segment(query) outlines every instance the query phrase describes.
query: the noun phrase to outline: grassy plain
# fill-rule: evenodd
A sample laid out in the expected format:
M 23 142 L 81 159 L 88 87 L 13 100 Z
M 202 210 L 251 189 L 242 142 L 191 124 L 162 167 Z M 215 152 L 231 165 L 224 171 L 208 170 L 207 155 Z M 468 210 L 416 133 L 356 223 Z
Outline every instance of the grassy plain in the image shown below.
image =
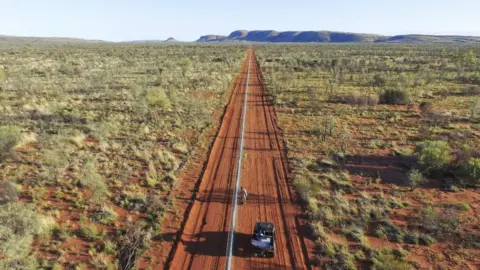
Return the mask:
M 131 266 L 130 254 L 135 259 L 159 231 L 164 213 L 170 206 L 169 191 L 176 182 L 178 175 L 196 153 L 205 151 L 212 138 L 207 138 L 206 133 L 218 119 L 213 119 L 214 112 L 222 109 L 227 100 L 229 84 L 237 72 L 246 50 L 245 46 L 181 45 L 128 45 L 95 44 L 91 45 L 60 45 L 16 46 L 2 45 L 0 50 L 0 176 L 3 182 L 0 210 L 0 269 L 71 269 L 116 269 Z
M 80 269 L 129 267 L 133 262 L 125 259 L 132 254 L 136 259 L 159 232 L 164 212 L 170 209 L 172 202 L 168 195 L 178 176 L 196 154 L 205 151 L 211 140 L 206 135 L 218 119 L 211 117 L 226 104 L 228 86 L 245 56 L 246 47 L 233 45 L 129 45 L 94 44 L 59 46 L 1 46 L 0 55 L 0 178 L 0 268 L 49 269 L 75 268 Z M 328 268 L 354 269 L 372 267 L 376 269 L 445 268 L 463 269 L 479 267 L 480 195 L 478 189 L 480 166 L 480 64 L 478 47 L 446 45 L 421 45 L 324 44 L 318 45 L 256 45 L 256 50 L 287 143 L 294 184 L 308 216 L 312 236 L 316 243 L 312 250 L 312 264 Z
M 478 185 L 480 181 L 480 74 L 479 47 L 443 45 L 403 45 L 335 44 L 329 45 L 273 45 L 257 46 L 256 50 L 272 100 L 276 105 L 280 125 L 283 130 L 293 174 L 292 182 L 300 196 L 309 220 L 311 236 L 316 242 L 311 255 L 312 263 L 325 269 L 417 269 L 478 269 L 480 262 L 480 194 Z

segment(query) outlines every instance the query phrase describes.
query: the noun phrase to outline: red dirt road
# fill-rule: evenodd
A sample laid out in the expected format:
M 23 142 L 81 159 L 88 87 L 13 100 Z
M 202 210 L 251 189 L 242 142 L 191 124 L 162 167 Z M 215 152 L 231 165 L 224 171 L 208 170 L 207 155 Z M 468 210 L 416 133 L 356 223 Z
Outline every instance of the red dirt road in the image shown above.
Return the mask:
M 309 269 L 306 248 L 300 235 L 298 217 L 302 210 L 294 204 L 292 191 L 287 184 L 286 163 L 282 141 L 275 120 L 275 112 L 262 81 L 262 75 L 256 61 L 254 50 L 249 50 L 251 57 L 248 103 L 244 139 L 244 153 L 240 185 L 247 189 L 249 196 L 246 204 L 237 206 L 237 217 L 232 265 L 234 269 Z M 194 201 L 181 236 L 166 265 L 167 269 L 223 269 L 226 264 L 227 239 L 230 225 L 232 210 L 232 195 L 235 184 L 235 177 L 240 141 L 241 115 L 247 81 L 247 76 L 249 56 L 243 63 L 241 75 L 237 77 L 230 102 L 227 107 L 220 129 L 212 147 L 209 158 Z M 274 223 L 277 231 L 276 242 L 277 251 L 275 258 L 257 258 L 252 256 L 249 240 L 254 224 L 260 220 Z

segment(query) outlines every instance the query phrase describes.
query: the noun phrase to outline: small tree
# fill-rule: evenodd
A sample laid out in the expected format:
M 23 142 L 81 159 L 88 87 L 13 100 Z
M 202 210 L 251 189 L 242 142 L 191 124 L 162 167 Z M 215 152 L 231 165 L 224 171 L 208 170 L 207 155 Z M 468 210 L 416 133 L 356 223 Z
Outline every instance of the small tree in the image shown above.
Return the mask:
M 467 163 L 461 166 L 462 171 L 466 176 L 468 180 L 469 184 L 475 185 L 480 184 L 480 158 L 471 158 Z
M 425 179 L 420 171 L 416 169 L 414 169 L 409 172 L 408 177 L 407 185 L 411 188 L 412 191 L 425 182 Z
M 339 139 L 341 143 L 341 150 L 344 154 L 347 150 L 348 145 L 350 142 L 351 138 L 351 134 L 349 130 L 348 131 L 348 127 L 344 126 L 343 127 L 342 131 L 340 134 Z
M 309 87 L 307 91 L 307 93 L 308 93 L 311 105 L 311 108 L 314 110 L 318 110 L 320 104 L 319 101 L 317 93 L 317 89 L 316 89 L 313 87 Z
M 38 269 L 38 265 L 36 265 L 36 261 L 32 255 L 32 250 L 31 246 L 35 236 L 44 234 L 49 232 L 55 221 L 51 218 L 39 214 L 35 212 L 34 205 L 27 204 L 20 202 L 14 202 L 0 205 L 0 252 L 2 255 L 2 259 L 0 259 L 0 269 Z
M 480 113 L 480 98 L 476 98 L 472 103 L 471 107 L 470 108 L 470 116 L 472 119 L 477 118 Z
M 326 133 L 329 135 L 327 136 L 332 136 L 337 124 L 336 120 L 334 116 L 329 116 L 326 121 L 327 121 L 327 126 Z
M 14 185 L 9 182 L 5 181 L 0 181 L 0 204 L 17 201 L 18 199 L 18 193 Z
M 377 75 L 376 73 L 373 77 L 372 85 L 376 87 L 382 87 L 386 85 L 386 82 L 387 80 L 385 76 L 379 73 Z
M 415 150 L 419 159 L 419 163 L 428 170 L 439 169 L 450 162 L 451 158 L 451 150 L 446 141 L 425 141 L 425 142 L 418 144 Z
M 58 148 L 57 150 L 47 150 L 42 153 L 42 165 L 45 170 L 43 174 L 47 181 L 56 183 L 62 175 L 64 171 L 67 167 L 69 165 L 68 154 Z
M 332 136 L 337 123 L 335 117 L 333 116 L 329 116 L 323 120 L 322 127 L 316 128 L 314 131 L 317 136 L 320 137 L 322 141 L 325 141 L 328 136 Z
M 182 76 L 185 77 L 187 70 L 192 66 L 192 62 L 189 59 L 185 58 L 186 59 L 182 59 L 179 63 L 179 65 L 182 71 Z
M 21 138 L 21 133 L 19 128 L 10 126 L 4 126 L 0 127 L 0 162 L 4 161 L 7 158 L 13 156 L 15 146 L 20 142 Z
M 137 260 L 149 245 L 151 240 L 151 232 L 142 228 L 142 227 L 137 224 L 131 224 L 127 229 L 125 234 L 120 237 L 118 245 L 119 245 L 119 265 L 121 270 L 127 270 L 134 269 L 136 264 Z
M 301 199 L 306 203 L 309 201 L 310 197 L 311 190 L 312 188 L 311 183 L 307 177 L 303 175 L 296 175 L 294 179 L 293 184 L 295 188 L 295 189 L 300 196 Z
M 97 171 L 96 164 L 92 159 L 86 162 L 85 166 L 82 171 L 80 177 L 80 183 L 84 186 L 88 187 L 92 193 L 92 202 L 98 204 L 103 203 L 106 199 L 108 189 L 106 185 L 103 181 L 102 177 Z
M 396 88 L 394 89 L 386 89 L 381 92 L 380 92 L 379 96 L 380 102 L 386 104 L 399 105 L 403 105 L 407 104 L 411 102 L 411 96 L 409 92 L 403 89 L 400 89 Z
M 464 52 L 460 52 L 455 55 L 455 57 L 457 61 L 458 66 L 470 65 L 474 65 L 478 62 L 478 58 L 475 51 L 472 49 L 468 50 L 470 51 Z

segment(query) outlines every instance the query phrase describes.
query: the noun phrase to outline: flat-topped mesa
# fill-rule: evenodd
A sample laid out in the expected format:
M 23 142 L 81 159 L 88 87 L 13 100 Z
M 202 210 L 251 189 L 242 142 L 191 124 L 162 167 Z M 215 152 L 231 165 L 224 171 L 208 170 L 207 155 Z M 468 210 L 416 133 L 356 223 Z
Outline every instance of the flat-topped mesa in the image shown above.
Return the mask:
M 241 41 L 264 42 L 374 42 L 379 39 L 384 39 L 388 37 L 378 35 L 335 32 L 323 31 L 290 31 L 280 32 L 273 30 L 256 30 L 252 31 L 242 30 L 235 30 L 229 36 L 210 35 L 201 37 L 197 42 L 209 42 L 232 41 Z
M 273 30 L 256 30 L 252 31 L 244 30 L 235 30 L 229 36 L 217 35 L 211 35 L 203 36 L 196 42 L 237 42 L 241 41 L 254 42 L 288 42 L 311 43 L 480 43 L 480 37 L 460 36 L 445 36 L 423 35 L 406 35 L 388 36 L 373 34 L 326 31 L 286 31 L 280 32 Z
M 227 37 L 228 36 L 220 35 L 203 35 L 205 36 L 201 36 L 196 42 L 217 42 L 225 40 Z

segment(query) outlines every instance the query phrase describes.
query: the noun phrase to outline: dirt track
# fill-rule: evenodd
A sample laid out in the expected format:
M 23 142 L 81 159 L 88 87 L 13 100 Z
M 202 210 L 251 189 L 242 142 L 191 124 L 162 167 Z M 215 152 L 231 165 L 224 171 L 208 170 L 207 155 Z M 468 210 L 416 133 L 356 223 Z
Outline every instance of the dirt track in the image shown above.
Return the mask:
M 240 185 L 245 187 L 250 194 L 246 205 L 238 205 L 233 264 L 234 269 L 307 269 L 307 253 L 298 229 L 299 225 L 297 218 L 301 211 L 292 200 L 292 192 L 287 183 L 284 151 L 278 128 L 275 121 L 275 112 L 263 86 L 261 73 L 255 59 L 255 55 L 252 49 L 251 53 L 249 92 L 244 142 L 244 158 Z M 226 248 L 232 210 L 231 205 L 240 139 L 241 114 L 247 80 L 248 56 L 243 64 L 241 74 L 237 77 L 231 99 L 228 105 L 217 137 L 214 143 L 195 199 L 183 230 L 181 238 L 165 266 L 169 269 L 224 269 L 226 262 Z M 249 244 L 249 239 L 256 221 L 274 222 L 277 230 L 276 242 L 277 252 L 275 258 L 256 258 L 252 256 Z

